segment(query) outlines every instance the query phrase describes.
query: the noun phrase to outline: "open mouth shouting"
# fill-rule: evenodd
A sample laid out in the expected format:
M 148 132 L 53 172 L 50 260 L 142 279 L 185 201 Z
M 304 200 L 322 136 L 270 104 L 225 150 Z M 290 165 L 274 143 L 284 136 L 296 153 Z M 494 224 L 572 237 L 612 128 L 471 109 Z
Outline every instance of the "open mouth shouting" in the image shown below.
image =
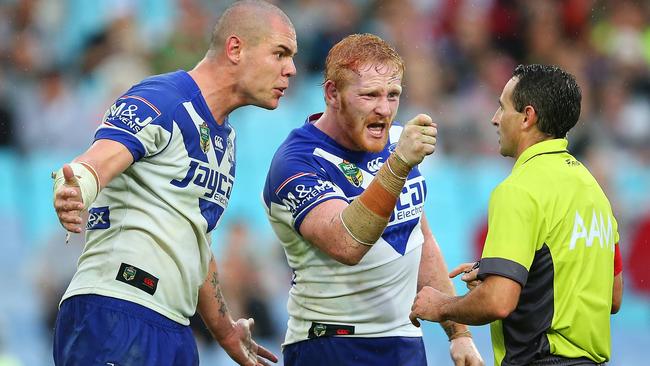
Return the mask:
M 380 139 L 383 138 L 388 127 L 388 123 L 377 121 L 379 122 L 374 122 L 367 125 L 366 128 L 369 133 L 371 137 Z

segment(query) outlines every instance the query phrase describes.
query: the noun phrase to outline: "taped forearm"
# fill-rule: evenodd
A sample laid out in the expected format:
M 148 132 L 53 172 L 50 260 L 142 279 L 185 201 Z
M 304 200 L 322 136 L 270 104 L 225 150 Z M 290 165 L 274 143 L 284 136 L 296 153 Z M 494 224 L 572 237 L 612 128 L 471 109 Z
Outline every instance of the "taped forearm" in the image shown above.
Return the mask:
M 389 219 L 376 214 L 369 209 L 359 199 L 353 201 L 350 205 L 341 212 L 341 222 L 351 237 L 361 244 L 372 246 L 379 238 L 383 232 L 389 220 Z
M 341 213 L 341 222 L 351 237 L 362 244 L 373 245 L 379 238 L 385 229 L 411 168 L 395 154 L 391 155 L 365 191 L 345 209 Z
M 84 162 L 74 162 L 69 164 L 75 177 L 75 184 L 67 183 L 70 185 L 79 187 L 85 211 L 94 202 L 100 190 L 100 183 L 97 173 L 92 166 Z M 55 194 L 60 187 L 66 184 L 65 178 L 63 173 L 63 169 L 60 169 L 53 175 L 54 183 L 53 193 Z

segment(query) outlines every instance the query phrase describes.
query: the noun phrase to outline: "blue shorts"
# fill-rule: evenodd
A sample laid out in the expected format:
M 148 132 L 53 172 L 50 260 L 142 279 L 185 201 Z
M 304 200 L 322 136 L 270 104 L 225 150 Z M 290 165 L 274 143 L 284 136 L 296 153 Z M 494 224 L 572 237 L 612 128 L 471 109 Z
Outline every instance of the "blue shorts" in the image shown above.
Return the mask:
M 179 324 L 150 309 L 128 301 L 97 295 L 78 295 L 67 299 L 62 303 L 58 314 L 55 328 L 53 353 L 55 366 L 86 366 L 97 365 L 134 366 L 199 365 L 199 360 L 197 346 L 190 327 Z
M 321 337 L 303 341 L 285 346 L 283 350 L 283 355 L 285 366 L 329 366 L 333 365 L 344 366 L 372 365 L 377 366 L 427 366 L 426 354 L 422 337 L 391 337 L 369 338 L 337 337 Z

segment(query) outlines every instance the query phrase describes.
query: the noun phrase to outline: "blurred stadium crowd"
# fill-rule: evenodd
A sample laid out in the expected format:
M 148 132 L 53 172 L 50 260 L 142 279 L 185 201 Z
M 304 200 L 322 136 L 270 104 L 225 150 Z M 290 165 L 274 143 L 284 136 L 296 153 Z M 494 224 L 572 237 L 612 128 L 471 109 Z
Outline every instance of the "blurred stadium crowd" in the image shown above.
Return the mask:
M 225 293 L 234 316 L 255 316 L 258 335 L 278 354 L 286 319 L 285 301 L 291 273 L 264 217 L 260 194 L 272 153 L 291 129 L 324 107 L 320 85 L 323 61 L 331 45 L 352 32 L 372 32 L 394 44 L 407 63 L 399 121 L 409 119 L 417 113 L 429 113 L 439 125 L 439 149 L 422 164 L 428 184 L 427 215 L 450 267 L 479 256 L 490 190 L 509 173 L 513 161 L 499 156 L 496 132 L 490 123 L 501 90 L 517 63 L 554 63 L 576 75 L 584 93 L 581 120 L 569 138 L 571 151 L 593 172 L 612 201 L 619 222 L 626 283 L 622 312 L 612 318 L 614 356 L 610 365 L 632 365 L 645 363 L 642 352 L 650 343 L 650 1 L 644 0 L 279 0 L 274 2 L 294 21 L 299 41 L 298 73 L 276 112 L 243 107 L 230 118 L 238 134 L 238 176 L 228 212 L 213 238 Z M 0 0 L 0 290 L 0 365 L 51 365 L 51 332 L 59 298 L 72 275 L 84 238 L 74 237 L 68 246 L 52 208 L 49 172 L 83 151 L 91 143 L 93 133 L 109 104 L 129 87 L 148 75 L 192 68 L 205 52 L 213 22 L 231 0 Z M 435 325 L 424 328 L 430 363 L 449 364 L 446 339 Z M 194 328 L 201 335 L 202 364 L 227 364 L 216 345 L 207 347 L 208 334 L 198 321 Z M 475 330 L 478 346 L 489 364 L 492 356 L 486 327 Z

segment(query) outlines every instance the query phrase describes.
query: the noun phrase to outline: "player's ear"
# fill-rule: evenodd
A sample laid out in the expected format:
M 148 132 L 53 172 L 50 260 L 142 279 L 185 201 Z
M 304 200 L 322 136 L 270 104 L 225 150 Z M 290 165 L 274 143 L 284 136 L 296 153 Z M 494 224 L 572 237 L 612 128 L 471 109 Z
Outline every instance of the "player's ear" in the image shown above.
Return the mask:
M 326 105 L 334 108 L 338 108 L 340 101 L 340 92 L 336 86 L 333 80 L 327 80 L 323 86 Z
M 242 41 L 239 37 L 235 35 L 231 35 L 226 39 L 224 47 L 226 55 L 230 61 L 236 64 L 240 62 L 242 50 Z

